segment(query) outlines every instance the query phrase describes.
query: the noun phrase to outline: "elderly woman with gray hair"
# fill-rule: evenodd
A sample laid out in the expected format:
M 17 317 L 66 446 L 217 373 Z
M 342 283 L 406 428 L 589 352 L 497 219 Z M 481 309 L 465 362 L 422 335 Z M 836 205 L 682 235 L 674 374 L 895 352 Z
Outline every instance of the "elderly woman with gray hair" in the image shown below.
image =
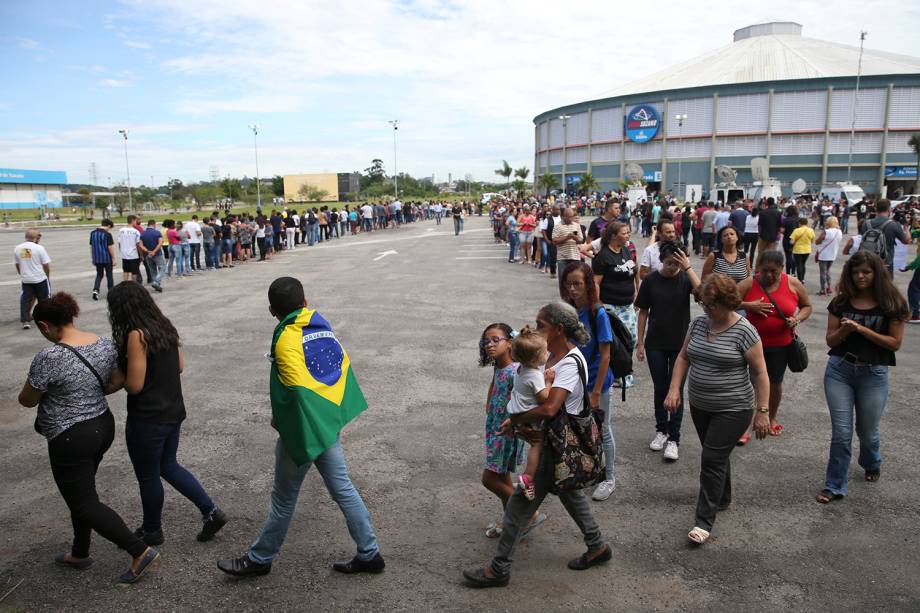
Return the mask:
M 555 377 L 547 400 L 533 410 L 513 415 L 502 424 L 502 432 L 513 426 L 518 426 L 521 435 L 532 440 L 544 436 L 543 432 L 528 428 L 525 424 L 553 419 L 561 409 L 574 416 L 582 413 L 585 391 L 579 371 L 587 372 L 587 365 L 577 346 L 586 344 L 590 338 L 575 309 L 568 304 L 557 302 L 545 305 L 538 313 L 536 321 L 538 331 L 545 335 L 550 356 L 545 367 L 553 369 Z M 508 501 L 503 521 L 504 529 L 499 540 L 497 553 L 485 567 L 465 569 L 463 575 L 469 587 L 505 587 L 509 581 L 514 549 L 530 519 L 539 508 L 546 496 L 553 477 L 552 473 L 553 461 L 549 453 L 544 452 L 535 480 L 535 497 L 530 501 L 520 489 Z M 599 527 L 592 514 L 587 490 L 560 491 L 560 501 L 583 533 L 587 551 L 567 564 L 570 570 L 584 570 L 612 559 L 612 551 L 603 538 Z

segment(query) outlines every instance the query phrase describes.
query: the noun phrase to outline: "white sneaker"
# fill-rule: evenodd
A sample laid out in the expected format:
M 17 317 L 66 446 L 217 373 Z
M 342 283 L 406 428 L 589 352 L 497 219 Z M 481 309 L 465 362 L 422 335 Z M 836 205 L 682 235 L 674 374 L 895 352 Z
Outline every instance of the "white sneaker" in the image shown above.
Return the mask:
M 661 451 L 664 447 L 667 442 L 668 437 L 665 433 L 657 432 L 654 438 L 649 445 L 649 448 L 654 451 Z
M 665 460 L 674 461 L 678 460 L 679 456 L 678 448 L 678 444 L 673 441 L 668 441 L 664 452 L 663 456 Z
M 615 480 L 606 480 L 598 484 L 592 495 L 592 498 L 597 501 L 602 501 L 608 499 L 615 489 Z

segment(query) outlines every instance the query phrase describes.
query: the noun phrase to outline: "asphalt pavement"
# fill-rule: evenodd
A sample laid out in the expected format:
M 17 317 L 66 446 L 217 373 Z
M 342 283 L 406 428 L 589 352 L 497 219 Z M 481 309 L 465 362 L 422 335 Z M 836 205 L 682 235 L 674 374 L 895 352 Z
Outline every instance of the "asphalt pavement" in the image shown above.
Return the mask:
M 890 378 L 890 399 L 882 424 L 883 475 L 879 483 L 866 483 L 854 462 L 848 498 L 822 506 L 813 499 L 822 486 L 831 425 L 823 395 L 825 300 L 814 296 L 815 313 L 799 330 L 810 348 L 811 364 L 803 374 L 787 374 L 781 416 L 783 436 L 755 442 L 732 453 L 734 505 L 719 516 L 711 540 L 701 549 L 686 545 L 698 489 L 700 447 L 687 414 L 678 463 L 667 464 L 647 446 L 654 433 L 651 382 L 645 364 L 636 363 L 637 382 L 624 403 L 614 394 L 617 487 L 609 501 L 592 503 L 595 515 L 615 554 L 609 564 L 580 573 L 567 570 L 566 561 L 583 553 L 579 531 L 555 497 L 543 506 L 549 519 L 518 547 L 510 587 L 477 592 L 462 585 L 461 569 L 487 561 L 497 544 L 483 535 L 487 524 L 500 518 L 500 504 L 478 483 L 483 461 L 484 402 L 492 370 L 477 367 L 479 335 L 487 323 L 532 324 L 540 306 L 557 298 L 556 283 L 533 269 L 507 263 L 507 248 L 493 244 L 486 218 L 471 217 L 462 235 L 429 221 L 280 254 L 273 262 L 248 264 L 166 283 L 156 300 L 182 335 L 186 369 L 182 377 L 187 413 L 179 459 L 197 476 L 231 520 L 212 543 L 195 542 L 200 520 L 193 505 L 166 485 L 163 560 L 141 583 L 125 588 L 115 582 L 129 557 L 97 535 L 93 542 L 94 567 L 84 573 L 55 567 L 52 556 L 69 548 L 72 527 L 50 472 L 45 441 L 31 429 L 35 411 L 15 402 L 34 354 L 48 344 L 35 329 L 23 331 L 18 324 L 18 283 L 11 263 L 0 269 L 0 434 L 0 598 L 0 609 L 37 611 L 408 610 L 698 610 L 920 611 L 920 467 L 920 456 L 913 435 L 916 423 L 920 326 L 909 326 Z M 343 442 L 352 478 L 368 504 L 388 567 L 381 576 L 340 576 L 331 570 L 332 562 L 355 553 L 341 514 L 316 474 L 307 475 L 287 541 L 269 576 L 237 581 L 216 570 L 216 559 L 244 554 L 265 520 L 272 481 L 274 432 L 269 426 L 267 351 L 275 322 L 268 312 L 266 292 L 271 280 L 284 274 L 302 279 L 310 302 L 332 324 L 346 350 L 371 407 L 344 430 Z M 93 302 L 88 229 L 44 229 L 42 242 L 51 253 L 53 289 L 73 292 L 81 304 L 80 328 L 108 335 L 105 301 Z M 135 527 L 142 517 L 137 485 L 124 445 L 125 396 L 120 392 L 109 398 L 119 431 L 97 474 L 100 497 Z M 0 232 L 0 252 L 10 255 L 22 232 Z M 817 268 L 809 261 L 808 291 L 816 292 Z M 899 272 L 897 282 L 904 289 L 910 276 Z

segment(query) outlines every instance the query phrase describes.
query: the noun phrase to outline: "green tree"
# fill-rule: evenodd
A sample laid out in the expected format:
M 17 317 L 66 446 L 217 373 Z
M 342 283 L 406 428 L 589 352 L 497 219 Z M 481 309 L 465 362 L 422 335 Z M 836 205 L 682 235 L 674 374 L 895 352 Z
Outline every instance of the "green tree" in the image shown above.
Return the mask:
M 387 177 L 382 160 L 376 158 L 371 161 L 371 166 L 365 169 L 361 179 L 361 186 L 369 186 L 376 183 L 383 183 Z
M 598 190 L 600 186 L 591 173 L 586 173 L 579 178 L 578 186 L 579 190 L 586 196 L 590 193 Z
M 913 133 L 908 141 L 908 145 L 913 149 L 914 153 L 917 157 L 917 166 L 918 176 L 914 188 L 913 193 L 916 194 L 920 193 L 920 133 Z
M 539 188 L 544 190 L 546 196 L 551 191 L 559 188 L 559 179 L 555 174 L 549 173 L 543 173 L 537 180 L 537 184 Z
M 514 170 L 514 174 L 517 179 L 514 181 L 515 188 L 519 196 L 523 198 L 523 194 L 526 189 L 526 181 L 530 173 L 530 169 L 525 166 L 523 166 Z
M 514 170 L 511 166 L 506 160 L 502 160 L 502 168 L 497 169 L 494 171 L 496 175 L 501 176 L 506 179 L 506 188 L 510 183 L 510 178 L 514 172 Z
M 283 177 L 279 175 L 272 176 L 272 191 L 275 197 L 284 197 L 284 184 Z

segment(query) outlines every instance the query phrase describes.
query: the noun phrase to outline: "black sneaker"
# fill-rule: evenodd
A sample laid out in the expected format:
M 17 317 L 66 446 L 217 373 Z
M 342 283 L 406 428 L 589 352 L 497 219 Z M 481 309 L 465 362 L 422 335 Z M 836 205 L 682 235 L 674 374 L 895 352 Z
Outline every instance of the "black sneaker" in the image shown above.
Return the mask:
M 208 518 L 204 522 L 201 532 L 196 537 L 199 542 L 206 542 L 211 540 L 216 534 L 228 521 L 226 516 L 219 508 L 215 508 Z
M 92 293 L 92 298 L 94 301 L 98 301 L 99 299 L 99 294 L 98 290 L 94 290 Z
M 333 570 L 346 574 L 367 573 L 378 574 L 383 572 L 385 567 L 385 562 L 379 552 L 372 559 L 365 561 L 360 560 L 357 556 L 348 561 L 339 561 L 334 563 Z
M 134 531 L 135 536 L 136 536 L 142 540 L 149 546 L 153 547 L 161 545 L 166 541 L 162 529 L 149 533 L 144 532 L 143 528 L 140 527 Z
M 271 569 L 271 563 L 263 564 L 258 563 L 251 560 L 247 554 L 241 557 L 234 559 L 225 559 L 217 561 L 217 567 L 222 571 L 230 575 L 243 577 L 248 576 L 256 576 L 265 575 L 269 573 Z

